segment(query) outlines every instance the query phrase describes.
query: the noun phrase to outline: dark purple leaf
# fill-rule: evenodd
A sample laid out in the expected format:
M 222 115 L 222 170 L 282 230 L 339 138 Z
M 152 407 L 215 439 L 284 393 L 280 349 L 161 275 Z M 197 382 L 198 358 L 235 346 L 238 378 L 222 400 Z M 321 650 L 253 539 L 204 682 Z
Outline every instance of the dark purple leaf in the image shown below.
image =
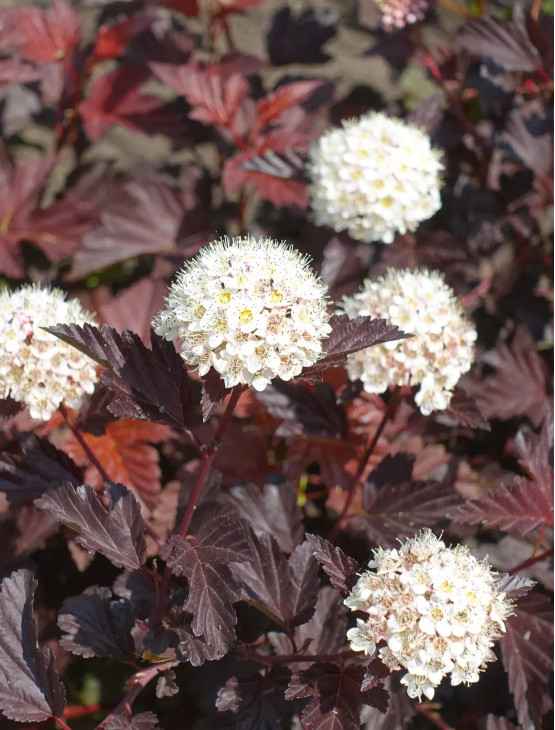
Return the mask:
M 308 620 L 314 608 L 318 587 L 318 565 L 312 554 L 311 546 L 306 542 L 298 546 L 288 560 L 281 551 L 278 544 L 271 535 L 265 534 L 258 536 L 252 534 L 251 558 L 243 563 L 235 562 L 230 566 L 233 574 L 241 588 L 241 598 L 254 606 L 271 618 L 274 622 L 283 627 L 290 627 Z
M 3 580 L 0 589 L 0 710 L 7 718 L 21 722 L 41 722 L 52 717 L 62 717 L 65 703 L 65 693 L 55 668 L 53 655 L 47 650 L 43 650 L 38 646 L 36 625 L 33 616 L 33 600 L 37 582 L 29 570 L 18 570 Z
M 107 325 L 97 328 L 90 325 L 59 325 L 48 330 L 107 368 L 109 372 L 103 374 L 103 381 L 114 393 L 116 400 L 110 404 L 109 409 L 116 416 L 126 418 L 139 418 L 161 422 L 181 429 L 201 422 L 200 406 L 201 392 L 200 384 L 190 378 L 182 360 L 171 343 L 167 342 L 152 332 L 151 337 L 152 349 L 147 348 L 136 333 L 126 331 L 121 334 Z
M 157 716 L 151 712 L 144 712 L 131 716 L 124 711 L 120 711 L 109 715 L 98 727 L 97 730 L 154 730 L 159 727 Z
M 521 598 L 529 592 L 534 586 L 536 582 L 529 578 L 521 575 L 502 574 L 496 582 L 496 589 L 507 594 L 510 599 L 517 600 Z
M 326 585 L 319 591 L 313 615 L 309 622 L 299 626 L 295 629 L 295 640 L 298 647 L 305 647 L 304 651 L 309 654 L 333 654 L 346 649 L 346 634 L 348 621 L 346 608 L 343 603 L 343 597 L 335 590 Z M 289 649 L 282 653 L 289 653 Z
M 308 698 L 308 702 L 301 714 L 304 730 L 359 730 L 361 709 L 366 703 L 385 713 L 387 709 L 388 697 L 387 692 L 378 686 L 363 692 L 361 687 L 364 676 L 364 669 L 356 665 L 339 666 L 331 664 L 316 664 L 309 669 L 293 675 L 286 692 L 286 698 L 292 700 Z
M 499 717 L 492 715 L 488 715 L 486 723 L 486 730 L 519 730 L 515 725 L 505 718 Z
M 145 558 L 146 549 L 143 520 L 138 502 L 133 494 L 126 487 L 110 483 L 104 493 L 109 496 L 110 504 L 108 508 L 103 505 L 94 489 L 85 485 L 75 486 L 71 484 L 67 484 L 51 489 L 36 501 L 35 506 L 48 512 L 59 521 L 77 533 L 76 540 L 87 550 L 101 553 L 117 566 L 133 570 L 140 568 Z
M 410 336 L 389 323 L 384 319 L 377 319 L 367 316 L 351 319 L 345 314 L 331 316 L 330 324 L 333 330 L 323 345 L 324 356 L 319 362 L 303 371 L 303 376 L 311 376 L 329 368 L 343 365 L 348 355 L 378 344 L 403 338 Z
M 240 597 L 230 574 L 229 563 L 239 559 L 248 560 L 249 546 L 245 527 L 235 514 L 221 505 L 206 503 L 196 511 L 189 536 L 173 535 L 160 553 L 174 574 L 186 576 L 189 584 L 189 594 L 183 608 L 193 614 L 192 630 L 195 637 L 203 637 L 209 647 L 213 648 L 219 657 L 224 656 L 235 637 L 236 614 L 233 605 Z
M 9 397 L 7 398 L 0 399 L 0 419 L 10 418 L 16 415 L 24 408 L 23 404 L 19 403 L 11 398 Z
M 531 128 L 536 114 L 543 114 L 543 107 L 534 100 L 513 109 L 508 119 L 503 138 L 518 158 L 538 176 L 550 176 L 553 164 L 553 139 L 548 129 L 542 134 L 533 134 Z
M 344 594 L 348 593 L 356 580 L 359 567 L 356 561 L 344 553 L 342 549 L 333 545 L 328 541 L 321 537 L 310 534 L 306 536 L 306 540 L 311 546 L 314 556 L 328 577 L 332 586 Z
M 509 686 L 512 693 L 519 721 L 524 728 L 531 725 L 541 726 L 541 691 L 547 684 L 553 668 L 553 605 L 548 597 L 538 592 L 532 592 L 520 600 L 515 615 L 509 618 L 506 633 L 500 641 L 501 654 L 504 666 L 508 674 Z
M 127 572 L 123 572 L 116 578 L 112 589 L 115 595 L 130 602 L 133 608 L 134 615 L 141 619 L 145 619 L 150 615 L 155 601 L 155 585 L 152 577 L 145 569 L 135 571 Z
M 478 429 L 490 431 L 491 427 L 487 420 L 483 415 L 476 401 L 459 385 L 455 389 L 448 408 L 443 413 L 454 419 L 455 423 L 465 428 Z
M 10 503 L 20 503 L 34 500 L 54 485 L 65 483 L 76 485 L 82 483 L 82 475 L 79 469 L 67 455 L 55 447 L 48 441 L 33 434 L 22 435 L 19 445 L 19 453 L 12 456 L 5 452 L 0 458 L 0 491 L 5 493 Z
M 389 702 L 387 711 L 385 714 L 373 707 L 367 707 L 363 708 L 362 715 L 364 719 L 362 726 L 362 730 L 403 730 L 409 723 L 416 713 L 415 706 L 413 702 L 407 696 L 405 687 L 399 684 L 399 675 L 392 675 L 384 681 L 384 686 L 389 695 Z
M 284 552 L 291 553 L 303 538 L 302 512 L 297 503 L 297 493 L 295 487 L 291 483 L 267 484 L 261 489 L 253 485 L 236 486 L 229 491 L 229 497 L 241 518 L 248 522 L 252 530 L 259 536 L 263 534 L 271 534 Z
M 339 437 L 345 434 L 346 426 L 346 419 L 342 408 L 337 402 L 334 390 L 327 384 L 320 383 L 312 387 L 299 383 L 291 383 L 275 380 L 271 385 L 257 395 L 258 400 L 264 404 L 273 417 L 282 420 L 277 432 L 277 436 L 292 436 L 300 434 L 309 434 L 315 436 L 326 436 Z
M 207 374 L 202 379 L 202 391 L 201 404 L 202 416 L 204 421 L 208 420 L 218 406 L 231 390 L 226 388 L 223 380 L 215 369 L 211 368 Z
M 439 522 L 450 518 L 462 501 L 452 486 L 449 478 L 446 482 L 424 481 L 374 482 L 372 472 L 363 492 L 364 515 L 355 517 L 350 523 L 355 530 L 365 532 L 371 542 L 377 545 L 392 547 L 396 545 L 399 538 L 412 536 L 422 527 L 431 527 Z M 392 468 L 389 473 L 394 476 L 397 470 Z M 403 469 L 399 474 L 403 477 Z M 397 457 L 393 457 L 392 463 Z
M 531 42 L 524 23 L 519 21 L 503 22 L 490 16 L 468 22 L 464 24 L 457 36 L 457 45 L 462 48 L 476 55 L 492 60 L 507 71 L 533 71 L 541 67 L 541 61 L 537 50 Z
M 218 647 L 209 645 L 200 637 L 195 637 L 187 627 L 180 627 L 174 630 L 176 641 L 175 645 L 177 658 L 181 661 L 186 661 L 195 667 L 201 666 L 207 661 L 212 661 L 220 659 L 222 655 Z
M 528 416 L 534 425 L 538 426 L 544 419 L 547 401 L 546 384 L 546 370 L 543 362 L 537 351 L 536 344 L 525 328 L 519 327 L 516 332 L 510 345 L 502 343 L 495 350 L 484 357 L 484 361 L 496 369 L 495 374 L 477 381 L 471 381 L 468 385 L 468 393 L 475 398 L 479 408 L 486 418 L 510 419 L 516 416 Z
M 223 714 L 219 714 L 216 719 L 214 727 L 230 730 L 282 730 L 290 725 L 290 719 L 296 708 L 294 703 L 288 702 L 283 698 L 289 675 L 283 667 L 275 668 L 263 675 L 259 673 L 251 673 L 237 677 L 230 677 L 218 695 L 217 702 L 217 707 L 220 713 L 228 713 L 228 718 Z
M 127 599 L 113 599 L 109 588 L 93 586 L 79 596 L 66 599 L 63 603 L 58 616 L 58 625 L 63 634 L 60 642 L 62 647 L 72 653 L 86 658 L 97 657 L 105 657 L 128 661 L 134 657 L 134 644 L 131 633 L 135 620 L 132 604 Z

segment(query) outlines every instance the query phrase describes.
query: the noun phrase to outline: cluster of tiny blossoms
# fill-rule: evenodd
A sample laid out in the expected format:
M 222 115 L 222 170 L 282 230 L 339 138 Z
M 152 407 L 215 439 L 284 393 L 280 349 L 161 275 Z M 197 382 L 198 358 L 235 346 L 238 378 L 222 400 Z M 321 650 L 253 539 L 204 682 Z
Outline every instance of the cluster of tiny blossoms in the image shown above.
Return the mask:
M 351 380 L 361 379 L 365 390 L 370 393 L 383 393 L 389 386 L 420 385 L 415 400 L 423 414 L 428 415 L 433 411 L 447 408 L 452 396 L 452 391 L 462 374 L 470 370 L 474 355 L 474 343 L 477 336 L 475 328 L 465 315 L 460 304 L 440 273 L 426 270 L 401 270 L 389 269 L 383 277 L 373 280 L 366 279 L 360 291 L 353 296 L 344 298 L 342 305 L 345 312 L 352 318 L 365 315 L 384 318 L 412 337 L 381 344 L 348 356 L 347 370 Z
M 179 338 L 182 358 L 203 376 L 213 367 L 222 377 L 227 388 L 244 383 L 262 391 L 275 376 L 287 380 L 299 375 L 304 367 L 314 364 L 322 355 L 322 341 L 330 330 L 324 286 L 311 271 L 305 258 L 289 246 L 270 239 L 246 238 L 221 239 L 204 248 L 185 268 L 172 286 L 164 309 L 155 320 L 156 333 L 170 340 Z
M 374 570 L 362 574 L 345 603 L 351 610 L 366 613 L 366 620 L 357 619 L 357 627 L 348 631 L 347 636 L 352 649 L 373 656 L 379 644 L 383 643 L 377 653 L 390 670 L 407 669 L 401 681 L 406 687 L 409 696 L 432 699 L 435 689 L 446 675 L 450 675 L 452 685 L 475 683 L 488 662 L 494 661 L 493 644 L 505 631 L 505 621 L 512 611 L 512 603 L 497 588 L 498 575 L 493 572 L 487 563 L 476 560 L 465 546 L 448 547 L 430 531 L 425 531 L 406 541 L 397 549 L 376 549 L 368 566 Z
M 78 409 L 85 394 L 93 392 L 97 378 L 96 367 L 92 360 L 42 328 L 53 325 L 74 323 L 80 325 L 93 322 L 93 317 L 83 309 L 77 300 L 66 301 L 62 290 L 25 286 L 13 292 L 5 291 L 0 294 L 0 398 L 11 398 L 27 406 L 30 414 L 35 419 L 48 420 L 62 403 Z
M 311 203 L 317 225 L 328 225 L 336 231 L 347 230 L 352 238 L 369 243 L 375 241 L 391 244 L 396 234 L 415 230 L 420 222 L 429 218 L 440 208 L 440 173 L 442 168 L 438 151 L 432 148 L 429 137 L 419 129 L 400 120 L 391 118 L 381 113 L 370 113 L 360 118 L 344 122 L 342 127 L 327 132 L 311 148 L 308 169 L 311 180 Z
M 423 20 L 431 4 L 431 0 L 374 0 L 382 13 L 381 21 L 385 29 L 393 31 Z

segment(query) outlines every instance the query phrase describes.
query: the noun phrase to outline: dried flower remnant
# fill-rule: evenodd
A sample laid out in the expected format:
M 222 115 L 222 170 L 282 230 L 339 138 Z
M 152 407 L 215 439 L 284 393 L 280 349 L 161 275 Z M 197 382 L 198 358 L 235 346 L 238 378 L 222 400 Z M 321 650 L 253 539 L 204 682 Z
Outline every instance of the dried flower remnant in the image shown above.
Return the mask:
M 156 317 L 154 325 L 157 333 L 169 340 L 180 338 L 182 358 L 204 375 L 213 367 L 222 377 L 227 388 L 243 383 L 262 391 L 275 376 L 287 381 L 300 374 L 304 367 L 314 364 L 322 354 L 322 340 L 330 333 L 325 287 L 309 268 L 308 261 L 293 248 L 268 238 L 224 238 L 205 247 L 181 272 L 172 286 L 164 310 Z
M 366 613 L 366 619 L 357 619 L 357 626 L 346 633 L 352 650 L 374 655 L 379 644 L 378 655 L 391 671 L 402 669 L 408 670 L 401 680 L 411 698 L 431 697 L 444 677 L 449 676 L 452 685 L 476 683 L 488 663 L 496 660 L 492 647 L 505 631 L 505 621 L 514 609 L 512 603 L 497 587 L 499 575 L 492 571 L 488 563 L 474 558 L 466 546 L 449 547 L 430 531 L 423 531 L 414 538 L 404 541 L 398 549 L 376 549 L 368 566 L 372 570 L 362 573 L 345 603 L 351 610 Z
M 394 31 L 423 20 L 431 5 L 431 0 L 375 0 L 376 4 L 379 8 L 382 14 L 381 21 L 385 29 L 389 31 Z
M 82 324 L 94 322 L 93 315 L 87 312 L 76 299 L 67 301 L 62 290 L 30 285 L 12 292 L 7 290 L 0 293 L 0 398 L 9 397 L 27 406 L 32 417 L 41 420 L 48 420 L 61 404 L 75 408 L 79 407 L 85 394 L 93 393 L 97 379 L 96 364 L 85 355 L 48 332 L 43 328 L 59 324 Z
M 391 244 L 397 232 L 403 234 L 416 229 L 420 222 L 429 218 L 441 208 L 440 189 L 440 175 L 442 168 L 439 152 L 431 146 L 430 139 L 423 131 L 400 120 L 391 118 L 381 113 L 370 113 L 360 118 L 344 122 L 343 126 L 325 133 L 311 148 L 308 169 L 311 180 L 311 200 L 316 224 L 329 226 L 338 232 L 346 230 L 352 238 L 369 243 L 375 241 Z
M 419 385 L 415 400 L 423 414 L 428 415 L 433 411 L 448 408 L 453 389 L 462 375 L 471 368 L 474 355 L 474 344 L 477 336 L 475 328 L 463 311 L 462 307 L 440 273 L 427 270 L 401 270 L 389 269 L 384 276 L 374 280 L 367 279 L 359 292 L 350 297 L 345 297 L 342 304 L 344 311 L 352 318 L 364 315 L 383 317 L 406 332 L 415 335 L 406 339 L 386 343 L 349 355 L 347 369 L 351 381 L 361 379 L 365 391 L 369 393 L 382 393 L 390 386 Z

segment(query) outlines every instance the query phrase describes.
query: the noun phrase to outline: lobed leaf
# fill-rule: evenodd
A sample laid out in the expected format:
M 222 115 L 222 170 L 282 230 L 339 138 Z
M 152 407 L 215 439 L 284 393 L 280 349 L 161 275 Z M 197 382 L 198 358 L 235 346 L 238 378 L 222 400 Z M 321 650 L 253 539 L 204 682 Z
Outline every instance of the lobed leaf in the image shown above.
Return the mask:
M 457 37 L 457 45 L 462 48 L 476 55 L 490 59 L 507 71 L 533 71 L 542 65 L 539 54 L 531 41 L 524 23 L 519 21 L 505 22 L 490 16 L 465 23 Z
M 63 603 L 58 616 L 58 625 L 63 634 L 60 643 L 63 648 L 72 653 L 86 658 L 97 657 L 105 657 L 125 661 L 131 660 L 134 655 L 134 644 L 131 633 L 135 620 L 132 604 L 126 599 L 113 599 L 109 588 L 94 586 L 87 589 L 79 596 L 66 599 Z
M 328 577 L 332 586 L 342 593 L 347 594 L 355 583 L 359 567 L 357 562 L 352 558 L 344 553 L 340 547 L 332 545 L 330 542 L 319 536 L 308 534 L 306 540 L 311 546 L 314 556 Z
M 109 507 L 105 507 L 93 488 L 83 485 L 76 487 L 72 484 L 65 484 L 60 487 L 51 489 L 35 502 L 35 506 L 50 513 L 54 518 L 76 532 L 76 540 L 87 550 L 101 553 L 117 566 L 132 570 L 137 569 L 143 564 L 146 552 L 143 518 L 137 501 L 133 494 L 121 485 L 109 484 L 105 491 L 110 501 Z

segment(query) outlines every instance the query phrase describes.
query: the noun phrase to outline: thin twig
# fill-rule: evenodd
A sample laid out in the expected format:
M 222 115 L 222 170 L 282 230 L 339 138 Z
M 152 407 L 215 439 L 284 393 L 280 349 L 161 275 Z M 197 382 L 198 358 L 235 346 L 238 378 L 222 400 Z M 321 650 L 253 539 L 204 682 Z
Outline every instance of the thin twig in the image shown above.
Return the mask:
M 59 730 L 71 730 L 71 727 L 66 723 L 64 719 L 59 717 L 55 717 L 54 719 L 56 727 Z
M 243 659 L 255 661 L 266 666 L 271 666 L 279 664 L 305 663 L 326 662 L 341 662 L 346 659 L 356 658 L 358 656 L 350 651 L 341 652 L 336 654 L 323 654 L 309 655 L 301 654 L 279 655 L 266 655 L 253 652 L 243 651 L 241 655 Z M 362 658 L 359 653 L 358 658 Z
M 59 406 L 59 410 L 66 424 L 85 453 L 87 458 L 95 468 L 96 468 L 104 482 L 109 482 L 111 481 L 106 471 L 93 452 L 77 426 L 73 425 L 70 420 L 65 406 L 63 404 Z
M 359 462 L 358 468 L 352 480 L 345 503 L 341 511 L 329 536 L 329 540 L 335 537 L 352 504 L 357 486 L 365 471 L 371 457 L 372 456 L 387 423 L 397 407 L 400 399 L 400 390 L 396 389 L 393 393 L 389 402 L 386 407 L 381 420 L 373 436 L 370 440 Z
M 111 717 L 122 714 L 128 717 L 132 716 L 132 705 L 144 688 L 160 673 L 175 666 L 177 662 L 172 660 L 160 663 L 138 671 L 129 680 L 127 684 L 129 688 L 126 694 L 121 701 L 97 727 L 97 730 L 101 730 L 105 727 L 107 722 Z
M 551 548 L 542 552 L 523 561 L 508 571 L 510 575 L 513 575 L 532 566 L 537 563 L 553 555 L 553 549 Z

